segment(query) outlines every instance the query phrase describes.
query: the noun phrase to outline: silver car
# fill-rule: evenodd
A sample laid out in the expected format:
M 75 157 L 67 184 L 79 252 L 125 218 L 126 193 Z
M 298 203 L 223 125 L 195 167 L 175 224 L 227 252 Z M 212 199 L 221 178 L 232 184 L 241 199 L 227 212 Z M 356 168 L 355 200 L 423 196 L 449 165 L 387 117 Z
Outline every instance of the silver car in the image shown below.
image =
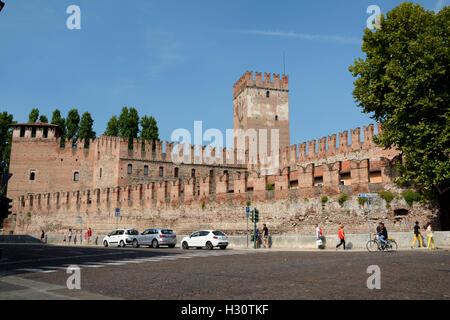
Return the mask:
M 173 230 L 165 228 L 150 228 L 141 233 L 142 234 L 138 237 L 139 245 L 147 245 L 150 247 L 157 248 L 162 245 L 166 245 L 170 248 L 174 248 L 177 242 L 176 235 Z

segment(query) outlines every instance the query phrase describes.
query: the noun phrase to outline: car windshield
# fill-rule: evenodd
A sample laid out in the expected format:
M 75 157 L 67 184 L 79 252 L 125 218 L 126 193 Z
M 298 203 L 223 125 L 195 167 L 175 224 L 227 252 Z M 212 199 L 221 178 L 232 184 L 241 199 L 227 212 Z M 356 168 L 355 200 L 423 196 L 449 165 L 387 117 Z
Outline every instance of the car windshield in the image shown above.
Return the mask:
M 134 230 L 128 230 L 127 234 L 132 235 L 138 235 L 139 234 L 138 231 L 133 229 Z
M 212 233 L 217 236 L 225 236 L 225 234 L 220 231 L 213 231 Z
M 161 229 L 161 234 L 174 234 L 173 230 L 167 229 L 163 229 L 162 231 Z

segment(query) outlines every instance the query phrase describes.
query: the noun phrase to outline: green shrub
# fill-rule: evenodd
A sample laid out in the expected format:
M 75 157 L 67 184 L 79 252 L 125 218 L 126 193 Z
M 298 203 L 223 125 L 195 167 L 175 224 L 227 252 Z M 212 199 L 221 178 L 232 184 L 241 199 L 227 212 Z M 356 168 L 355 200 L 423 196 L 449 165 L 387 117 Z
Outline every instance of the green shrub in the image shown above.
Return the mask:
M 389 191 L 381 191 L 380 193 L 379 191 L 379 196 L 383 199 L 389 204 L 393 199 L 394 198 L 394 194 Z
M 275 186 L 272 184 L 267 184 L 266 188 L 268 188 L 266 189 L 270 191 L 271 190 L 275 190 Z
M 322 205 L 323 205 L 328 201 L 328 197 L 327 196 L 323 196 L 321 199 Z
M 406 190 L 402 195 L 405 200 L 408 204 L 410 206 L 412 206 L 414 201 L 419 202 L 421 199 L 421 195 L 418 193 L 411 190 Z
M 366 198 L 360 197 L 358 197 L 358 201 L 359 205 L 363 207 L 366 202 Z
M 337 198 L 339 199 L 337 199 L 340 206 L 343 207 L 345 202 L 347 199 L 347 195 L 344 193 L 343 193 Z
M 202 209 L 204 209 L 206 205 L 205 201 L 204 200 L 201 204 Z
M 309 200 L 306 196 L 303 200 L 305 201 L 303 202 L 309 202 Z
M 251 201 L 249 200 L 246 201 L 246 206 L 250 206 L 251 205 Z

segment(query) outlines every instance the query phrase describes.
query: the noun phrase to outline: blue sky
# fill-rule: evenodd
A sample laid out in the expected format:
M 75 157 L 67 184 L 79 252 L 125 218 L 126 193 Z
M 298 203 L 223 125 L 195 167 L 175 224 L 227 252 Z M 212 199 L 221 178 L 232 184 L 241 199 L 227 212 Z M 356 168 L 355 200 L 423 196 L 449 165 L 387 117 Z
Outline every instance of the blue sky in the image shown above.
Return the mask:
M 362 57 L 361 38 L 369 15 L 366 10 L 369 5 L 378 5 L 384 14 L 402 1 L 359 0 L 337 1 L 262 1 L 250 0 L 230 1 L 72 0 L 3 0 L 7 4 L 0 14 L 0 111 L 12 112 L 16 121 L 26 122 L 31 108 L 36 107 L 50 119 L 54 109 L 59 108 L 65 117 L 69 109 L 76 108 L 82 113 L 88 111 L 92 114 L 97 135 L 102 134 L 110 117 L 119 113 L 123 106 L 135 107 L 141 116 L 151 115 L 157 118 L 161 140 L 169 140 L 173 129 L 185 128 L 193 132 L 193 120 L 203 120 L 203 130 L 210 128 L 224 129 L 233 127 L 232 86 L 246 70 L 264 72 L 283 73 L 283 51 L 286 56 L 286 72 L 290 78 L 290 122 L 291 144 L 297 143 L 373 123 L 369 116 L 361 113 L 352 96 L 353 79 L 347 67 L 358 57 Z M 81 8 L 81 30 L 68 30 L 66 8 L 73 3 Z M 449 4 L 449 0 L 416 1 L 428 10 L 437 10 Z

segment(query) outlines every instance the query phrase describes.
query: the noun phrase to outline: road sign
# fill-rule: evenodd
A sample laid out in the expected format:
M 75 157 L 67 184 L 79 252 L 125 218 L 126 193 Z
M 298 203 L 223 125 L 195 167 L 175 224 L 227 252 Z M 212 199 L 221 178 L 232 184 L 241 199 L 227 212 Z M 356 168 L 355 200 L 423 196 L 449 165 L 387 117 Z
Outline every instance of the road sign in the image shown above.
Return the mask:
M 116 208 L 115 211 L 115 217 L 120 217 L 120 208 Z
M 380 196 L 376 193 L 367 193 L 365 194 L 359 194 L 359 197 L 364 198 L 376 198 Z
M 248 205 L 246 208 L 246 213 L 249 213 L 250 212 L 250 208 Z

